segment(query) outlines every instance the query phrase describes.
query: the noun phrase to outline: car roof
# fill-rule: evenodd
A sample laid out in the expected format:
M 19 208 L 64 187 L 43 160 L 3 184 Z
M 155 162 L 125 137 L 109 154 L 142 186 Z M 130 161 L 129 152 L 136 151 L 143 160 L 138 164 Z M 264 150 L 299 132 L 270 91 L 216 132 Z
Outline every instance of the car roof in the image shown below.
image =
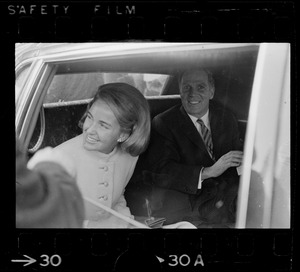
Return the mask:
M 17 43 L 15 47 L 17 64 L 24 60 L 34 58 L 40 58 L 48 56 L 59 53 L 63 53 L 65 54 L 69 52 L 79 51 L 83 52 L 87 50 L 97 50 L 100 52 L 113 52 L 133 50 L 143 49 L 172 47 L 185 46 L 188 44 L 184 43 L 158 43 L 160 42 L 152 43 L 138 43 L 134 42 L 104 43 L 91 43 L 87 42 L 85 43 Z
M 101 57 L 101 67 L 109 71 L 121 70 L 131 72 L 173 74 L 179 71 L 197 67 L 215 68 L 222 66 L 231 66 L 233 62 L 242 64 L 256 58 L 259 46 L 258 44 L 232 44 L 210 43 L 162 43 L 158 42 L 152 43 L 145 42 L 141 43 L 133 42 L 124 42 L 120 43 L 38 43 L 16 44 L 16 68 L 19 64 L 37 59 L 43 59 L 47 61 L 81 60 L 77 68 L 75 63 L 72 67 L 75 72 L 80 69 L 88 71 L 95 70 L 99 65 L 99 57 Z M 63 65 L 60 70 L 60 73 L 65 73 Z M 70 66 L 64 68 L 69 70 Z

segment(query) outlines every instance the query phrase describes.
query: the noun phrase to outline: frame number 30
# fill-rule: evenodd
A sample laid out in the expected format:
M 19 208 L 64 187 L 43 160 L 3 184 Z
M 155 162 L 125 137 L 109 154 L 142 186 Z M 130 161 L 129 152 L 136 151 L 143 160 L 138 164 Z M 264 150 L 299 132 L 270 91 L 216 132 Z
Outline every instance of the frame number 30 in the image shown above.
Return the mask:
M 61 257 L 60 256 L 56 254 L 51 256 L 49 256 L 45 254 L 44 254 L 40 256 L 42 259 L 42 263 L 41 261 L 40 266 L 48 266 L 50 265 L 56 267 L 60 265 L 62 261 Z

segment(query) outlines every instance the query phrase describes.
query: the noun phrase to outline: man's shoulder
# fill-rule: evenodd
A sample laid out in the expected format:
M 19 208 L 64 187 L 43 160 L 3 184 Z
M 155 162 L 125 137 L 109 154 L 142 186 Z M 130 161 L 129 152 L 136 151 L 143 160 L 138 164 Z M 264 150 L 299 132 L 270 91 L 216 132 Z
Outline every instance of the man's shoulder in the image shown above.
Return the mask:
M 224 106 L 221 102 L 215 101 L 211 101 L 209 107 L 210 111 L 214 113 L 214 114 L 226 116 L 233 116 L 233 112 L 225 105 Z
M 172 106 L 172 107 L 168 109 L 163 112 L 160 113 L 153 118 L 155 119 L 167 120 L 171 119 L 176 118 L 180 112 L 180 109 L 182 105 L 180 104 L 176 104 L 178 105 Z

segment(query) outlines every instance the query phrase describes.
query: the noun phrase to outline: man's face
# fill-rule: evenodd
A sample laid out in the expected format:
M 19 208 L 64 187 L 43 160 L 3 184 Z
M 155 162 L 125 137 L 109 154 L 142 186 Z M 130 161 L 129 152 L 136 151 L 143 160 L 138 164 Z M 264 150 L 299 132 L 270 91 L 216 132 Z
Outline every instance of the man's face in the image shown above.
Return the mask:
M 180 84 L 180 92 L 182 104 L 187 113 L 196 117 L 200 118 L 207 112 L 209 105 L 209 100 L 213 98 L 214 94 L 214 88 L 210 85 L 208 80 L 208 76 L 206 72 L 202 70 L 197 70 L 193 71 L 189 71 L 183 74 Z

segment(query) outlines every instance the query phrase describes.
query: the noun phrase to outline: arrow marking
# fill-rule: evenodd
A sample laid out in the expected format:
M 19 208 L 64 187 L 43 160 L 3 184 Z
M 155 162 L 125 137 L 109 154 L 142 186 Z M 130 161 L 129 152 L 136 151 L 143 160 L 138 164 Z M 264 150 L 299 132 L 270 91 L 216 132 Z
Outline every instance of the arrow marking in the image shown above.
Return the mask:
M 165 260 L 157 256 L 156 257 L 159 261 L 161 263 L 165 261 Z
M 26 260 L 11 260 L 11 262 L 24 262 L 26 263 L 22 266 L 26 266 L 31 264 L 35 262 L 36 262 L 36 260 L 26 255 L 22 255 L 28 259 Z

